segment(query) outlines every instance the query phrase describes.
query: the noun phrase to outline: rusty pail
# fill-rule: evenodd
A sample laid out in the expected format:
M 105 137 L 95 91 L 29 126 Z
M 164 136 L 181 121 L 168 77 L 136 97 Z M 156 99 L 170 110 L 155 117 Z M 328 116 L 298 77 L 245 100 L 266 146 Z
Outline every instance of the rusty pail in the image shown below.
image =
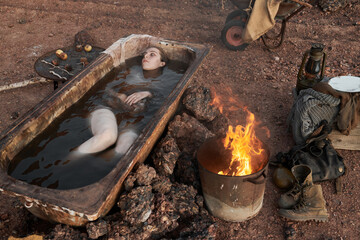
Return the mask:
M 211 214 L 226 221 L 237 222 L 241 222 L 249 219 L 257 215 L 261 208 L 263 203 L 267 173 L 269 154 L 268 148 L 264 145 L 263 145 L 266 152 L 266 157 L 261 164 L 263 167 L 255 173 L 243 176 L 227 176 L 217 174 L 220 169 L 225 169 L 228 163 L 229 154 L 230 153 L 223 149 L 221 139 L 213 138 L 204 143 L 199 149 L 197 155 L 202 190 L 206 205 Z

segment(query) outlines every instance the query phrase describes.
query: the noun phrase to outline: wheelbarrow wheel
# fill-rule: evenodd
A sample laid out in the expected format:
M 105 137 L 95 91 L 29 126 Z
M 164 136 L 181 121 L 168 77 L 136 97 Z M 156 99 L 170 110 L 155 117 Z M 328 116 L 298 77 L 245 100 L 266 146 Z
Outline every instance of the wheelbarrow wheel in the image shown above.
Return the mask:
M 244 22 L 245 23 L 247 22 L 248 16 L 247 12 L 246 12 L 243 10 L 236 10 L 234 11 L 229 14 L 228 15 L 226 19 L 225 24 L 231 21 L 232 20 L 239 20 Z
M 221 39 L 227 48 L 234 51 L 243 50 L 249 45 L 243 41 L 242 36 L 246 25 L 243 21 L 239 20 L 231 20 L 226 24 L 222 30 L 221 35 Z

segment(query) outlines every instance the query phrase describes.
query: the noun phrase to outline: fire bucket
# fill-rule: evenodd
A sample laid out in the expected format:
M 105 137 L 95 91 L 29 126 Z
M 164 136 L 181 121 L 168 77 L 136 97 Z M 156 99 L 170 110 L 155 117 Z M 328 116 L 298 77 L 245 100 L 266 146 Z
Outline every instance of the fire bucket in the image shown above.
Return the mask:
M 227 176 L 217 174 L 220 169 L 225 169 L 231 157 L 231 153 L 224 149 L 221 142 L 221 139 L 213 138 L 204 143 L 199 149 L 197 155 L 202 190 L 206 205 L 211 214 L 226 221 L 237 222 L 242 222 L 256 216 L 262 207 L 266 181 L 269 155 L 269 151 L 264 144 L 263 147 L 266 151 L 266 158 L 262 160 L 262 169 L 250 175 L 240 176 Z

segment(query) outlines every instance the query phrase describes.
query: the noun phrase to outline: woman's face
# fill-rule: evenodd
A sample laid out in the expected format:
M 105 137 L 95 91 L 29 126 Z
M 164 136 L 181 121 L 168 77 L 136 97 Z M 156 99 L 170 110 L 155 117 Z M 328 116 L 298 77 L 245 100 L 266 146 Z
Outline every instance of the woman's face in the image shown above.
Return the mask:
M 161 55 L 159 49 L 155 48 L 149 48 L 144 52 L 144 56 L 142 60 L 142 68 L 145 70 L 152 70 L 165 66 L 165 62 L 161 61 Z

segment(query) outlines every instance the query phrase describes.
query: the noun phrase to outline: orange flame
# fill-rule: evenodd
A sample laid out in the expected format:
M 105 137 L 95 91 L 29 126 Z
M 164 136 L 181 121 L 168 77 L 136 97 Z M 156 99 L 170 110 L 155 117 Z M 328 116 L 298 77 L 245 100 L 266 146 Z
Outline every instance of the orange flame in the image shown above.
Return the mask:
M 247 119 L 247 125 L 244 127 L 240 125 L 236 125 L 235 129 L 230 125 L 227 132 L 226 136 L 223 141 L 225 148 L 232 151 L 232 158 L 228 169 L 222 170 L 217 173 L 221 175 L 240 176 L 248 175 L 256 172 L 260 170 L 257 166 L 260 164 L 254 162 L 263 159 L 265 155 L 265 151 L 262 147 L 262 143 L 255 135 L 255 118 L 254 114 L 249 111 L 245 108 L 248 114 Z
M 227 132 L 226 136 L 223 140 L 224 148 L 230 150 L 232 155 L 230 164 L 226 169 L 218 172 L 219 175 L 238 176 L 242 176 L 251 174 L 257 172 L 263 168 L 267 153 L 263 147 L 262 143 L 255 135 L 255 128 L 261 123 L 255 121 L 255 116 L 240 102 L 233 97 L 228 97 L 237 95 L 233 93 L 231 88 L 224 89 L 227 96 L 226 98 L 216 94 L 213 87 L 211 90 L 213 101 L 212 99 L 211 105 L 217 107 L 221 113 L 229 117 L 229 114 L 238 112 L 241 109 L 247 112 L 247 122 L 245 127 L 238 125 L 235 128 L 230 125 Z M 266 133 L 267 137 L 270 138 L 270 132 L 264 125 L 261 130 Z
M 215 106 L 219 109 L 220 113 L 223 113 L 223 105 L 221 104 L 220 97 L 218 97 L 216 93 L 213 91 L 212 90 L 213 95 L 213 99 L 211 103 L 210 104 L 210 105 Z

